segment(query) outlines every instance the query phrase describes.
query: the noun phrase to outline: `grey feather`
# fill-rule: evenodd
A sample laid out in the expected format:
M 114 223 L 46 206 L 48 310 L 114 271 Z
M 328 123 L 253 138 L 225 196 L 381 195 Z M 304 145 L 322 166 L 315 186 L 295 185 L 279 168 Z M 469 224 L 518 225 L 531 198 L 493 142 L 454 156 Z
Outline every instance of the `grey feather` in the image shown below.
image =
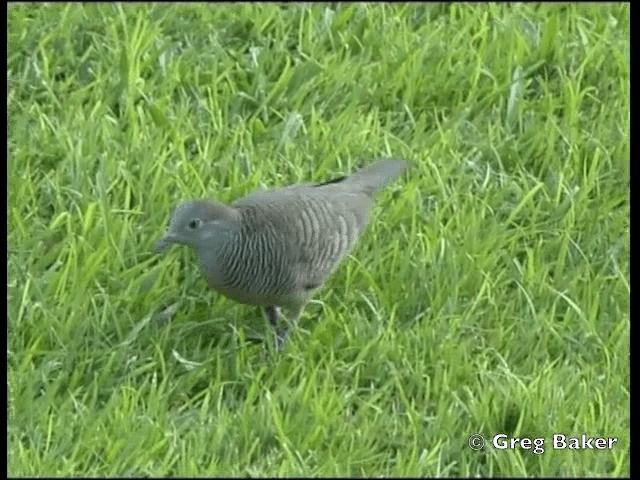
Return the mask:
M 162 251 L 170 243 L 186 244 L 195 248 L 202 268 L 208 279 L 211 288 L 239 302 L 267 307 L 267 316 L 273 324 L 281 306 L 289 312 L 289 320 L 295 322 L 313 294 L 324 282 L 349 252 L 367 223 L 375 193 L 389 182 L 399 177 L 408 164 L 401 160 L 383 160 L 362 168 L 351 175 L 315 185 L 295 185 L 274 190 L 256 192 L 240 199 L 228 206 L 215 202 L 201 200 L 185 202 L 178 206 L 172 215 L 167 233 L 157 244 L 157 250 Z M 284 333 L 277 333 L 280 347 L 284 340 Z

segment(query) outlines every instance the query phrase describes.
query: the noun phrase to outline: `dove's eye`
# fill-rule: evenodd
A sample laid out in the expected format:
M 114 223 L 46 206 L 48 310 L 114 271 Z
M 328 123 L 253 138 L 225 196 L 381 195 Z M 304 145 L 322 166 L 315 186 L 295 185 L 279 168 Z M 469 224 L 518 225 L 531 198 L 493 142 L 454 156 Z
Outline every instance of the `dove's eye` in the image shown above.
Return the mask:
M 190 222 L 188 225 L 189 229 L 194 230 L 200 227 L 201 223 L 202 223 L 200 219 L 195 219 L 191 221 Z

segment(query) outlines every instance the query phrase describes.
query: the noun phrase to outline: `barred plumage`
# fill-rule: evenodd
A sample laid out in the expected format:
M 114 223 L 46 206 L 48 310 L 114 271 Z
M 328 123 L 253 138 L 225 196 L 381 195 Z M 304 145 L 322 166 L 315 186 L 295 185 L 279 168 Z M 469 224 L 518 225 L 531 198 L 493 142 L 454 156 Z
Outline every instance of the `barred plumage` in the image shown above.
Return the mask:
M 384 160 L 368 166 L 349 176 L 316 185 L 296 185 L 270 191 L 260 191 L 243 198 L 228 206 L 216 202 L 200 201 L 185 202 L 178 207 L 172 216 L 169 228 L 165 236 L 158 244 L 159 251 L 169 243 L 181 243 L 195 247 L 203 270 L 207 276 L 212 288 L 242 303 L 265 306 L 271 323 L 277 323 L 279 307 L 287 308 L 291 322 L 295 322 L 315 290 L 320 287 L 349 251 L 366 225 L 374 194 L 389 181 L 397 177 L 406 167 L 406 162 L 398 160 Z M 279 347 L 283 344 L 284 332 L 277 335 Z

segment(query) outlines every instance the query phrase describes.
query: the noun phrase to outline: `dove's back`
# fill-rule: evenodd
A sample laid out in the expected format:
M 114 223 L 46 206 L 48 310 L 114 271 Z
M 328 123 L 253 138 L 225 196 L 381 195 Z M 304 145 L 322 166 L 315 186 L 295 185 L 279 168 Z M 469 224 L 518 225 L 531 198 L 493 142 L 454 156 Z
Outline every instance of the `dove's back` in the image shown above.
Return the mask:
M 238 235 L 224 247 L 219 260 L 220 271 L 210 277 L 212 287 L 241 302 L 260 305 L 280 305 L 294 310 L 302 307 L 316 288 L 320 287 L 326 278 L 348 253 L 366 224 L 375 193 L 390 181 L 398 177 L 407 166 L 406 162 L 398 160 L 384 160 L 368 166 L 349 176 L 316 185 L 296 185 L 269 191 L 256 192 L 230 205 L 241 213 L 241 227 Z

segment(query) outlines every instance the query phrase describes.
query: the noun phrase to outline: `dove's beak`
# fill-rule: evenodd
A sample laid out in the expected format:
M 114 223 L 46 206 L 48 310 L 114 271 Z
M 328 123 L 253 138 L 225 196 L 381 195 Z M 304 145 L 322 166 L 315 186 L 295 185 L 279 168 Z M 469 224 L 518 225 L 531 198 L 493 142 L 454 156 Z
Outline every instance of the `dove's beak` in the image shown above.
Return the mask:
M 163 237 L 157 242 L 154 248 L 155 253 L 163 253 L 169 245 L 169 244 L 177 242 L 177 238 L 171 232 L 167 231 Z

